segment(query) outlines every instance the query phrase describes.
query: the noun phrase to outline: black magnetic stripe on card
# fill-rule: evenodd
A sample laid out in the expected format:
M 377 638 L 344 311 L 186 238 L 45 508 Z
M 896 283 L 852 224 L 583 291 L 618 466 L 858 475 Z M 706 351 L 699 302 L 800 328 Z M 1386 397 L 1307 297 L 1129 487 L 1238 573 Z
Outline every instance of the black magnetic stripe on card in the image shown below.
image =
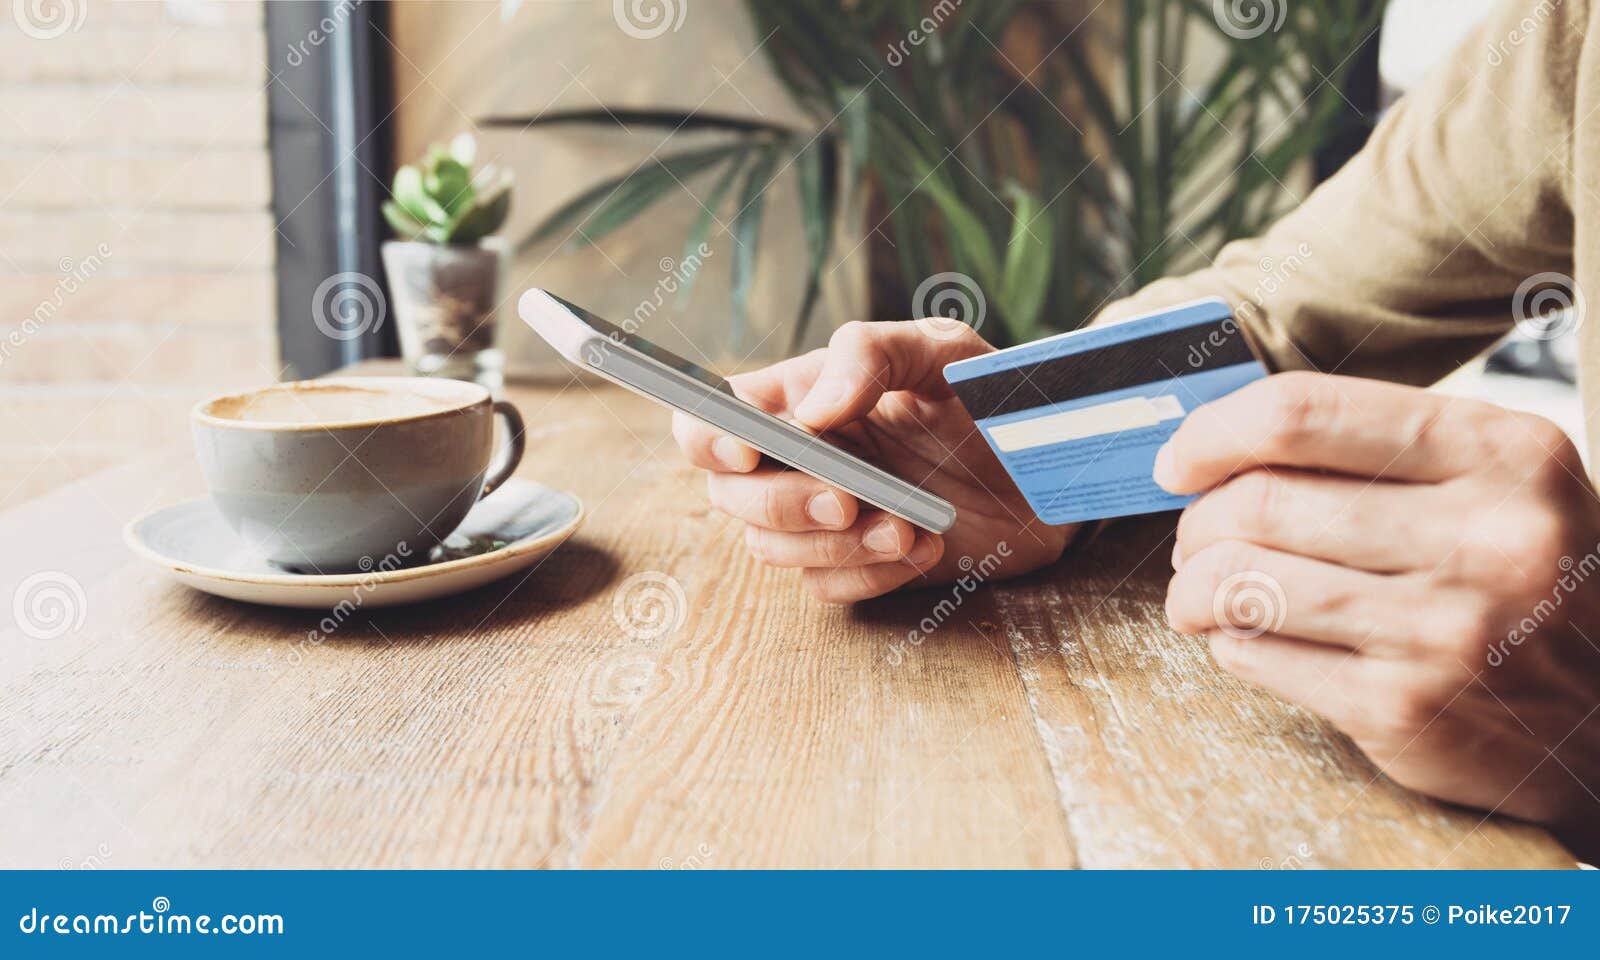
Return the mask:
M 1227 317 L 1211 322 L 1189 326 L 953 383 L 952 387 L 972 418 L 979 420 L 1224 367 L 1257 360 L 1235 319 Z

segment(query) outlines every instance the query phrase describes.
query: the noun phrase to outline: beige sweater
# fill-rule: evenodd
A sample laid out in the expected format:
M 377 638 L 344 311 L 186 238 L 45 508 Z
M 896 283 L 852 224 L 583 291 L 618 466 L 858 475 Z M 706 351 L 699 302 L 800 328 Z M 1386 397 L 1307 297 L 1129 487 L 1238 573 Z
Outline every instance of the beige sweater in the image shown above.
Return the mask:
M 1534 306 L 1539 294 L 1516 296 L 1529 278 L 1548 273 L 1563 274 L 1592 309 L 1600 305 L 1600 156 L 1600 14 L 1600 0 L 1504 0 L 1483 25 L 1426 82 L 1394 107 L 1361 153 L 1261 237 L 1225 246 L 1210 268 L 1182 278 L 1163 280 L 1106 309 L 1099 323 L 1206 295 L 1230 301 L 1253 338 L 1279 369 L 1306 369 L 1422 384 L 1432 382 L 1481 351 Z M 1600 335 L 1580 310 L 1576 335 L 1589 450 L 1600 454 Z

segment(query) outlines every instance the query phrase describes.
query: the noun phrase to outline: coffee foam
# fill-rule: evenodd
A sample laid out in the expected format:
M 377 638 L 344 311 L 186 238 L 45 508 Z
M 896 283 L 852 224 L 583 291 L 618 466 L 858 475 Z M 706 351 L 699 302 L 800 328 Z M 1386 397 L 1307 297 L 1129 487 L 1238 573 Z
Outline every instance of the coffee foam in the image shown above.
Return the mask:
M 212 417 L 256 423 L 312 424 L 397 419 L 420 416 L 463 406 L 459 399 L 449 400 L 404 390 L 342 384 L 273 387 L 251 394 L 222 398 L 210 404 L 204 411 Z

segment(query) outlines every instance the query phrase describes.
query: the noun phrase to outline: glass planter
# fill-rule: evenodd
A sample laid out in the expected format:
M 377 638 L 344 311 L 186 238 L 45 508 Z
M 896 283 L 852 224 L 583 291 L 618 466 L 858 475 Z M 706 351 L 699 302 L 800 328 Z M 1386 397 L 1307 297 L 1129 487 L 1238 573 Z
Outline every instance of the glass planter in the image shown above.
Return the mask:
M 382 253 L 391 292 L 402 354 L 409 369 L 417 375 L 473 380 L 497 392 L 503 384 L 503 358 L 495 345 L 496 319 L 504 245 L 492 241 L 470 246 L 447 246 L 411 241 L 390 241 L 383 244 Z

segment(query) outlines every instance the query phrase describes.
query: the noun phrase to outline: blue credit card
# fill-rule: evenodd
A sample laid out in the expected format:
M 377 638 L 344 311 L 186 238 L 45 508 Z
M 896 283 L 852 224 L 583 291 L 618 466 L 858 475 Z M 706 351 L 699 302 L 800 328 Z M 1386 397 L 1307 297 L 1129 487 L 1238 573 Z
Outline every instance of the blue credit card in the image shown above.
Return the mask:
M 1167 493 L 1151 478 L 1156 453 L 1192 410 L 1269 374 L 1223 300 L 1205 300 L 1114 324 L 1078 331 L 946 365 L 943 374 L 1042 523 L 1057 525 L 1183 508 L 1195 498 Z

